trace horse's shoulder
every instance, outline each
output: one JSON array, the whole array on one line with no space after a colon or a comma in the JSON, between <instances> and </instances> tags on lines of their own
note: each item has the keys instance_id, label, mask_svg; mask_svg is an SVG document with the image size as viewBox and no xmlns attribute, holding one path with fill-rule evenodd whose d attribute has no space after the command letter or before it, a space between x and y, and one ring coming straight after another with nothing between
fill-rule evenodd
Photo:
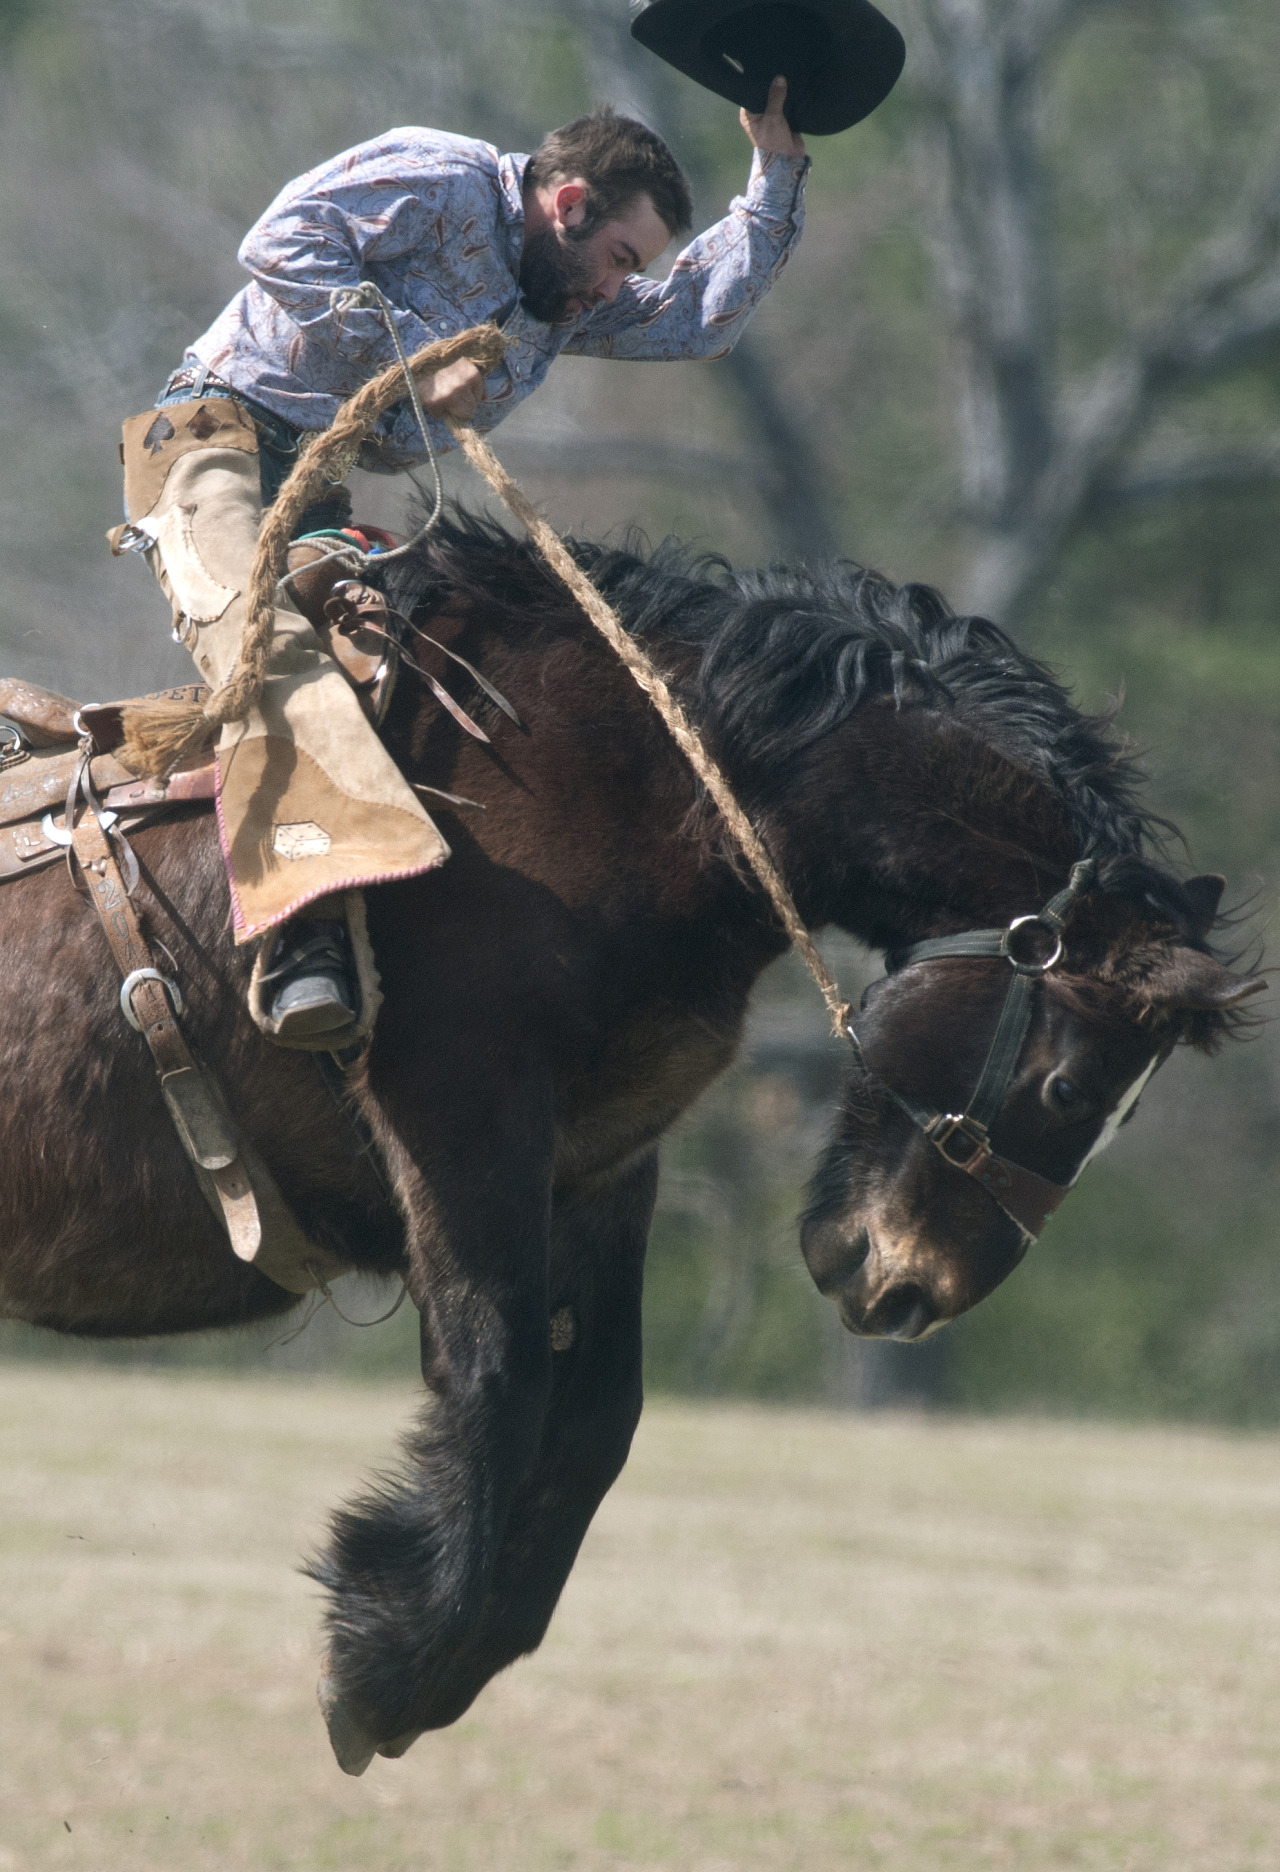
<instances>
[{"instance_id":1,"label":"horse's shoulder","mask_svg":"<svg viewBox=\"0 0 1280 1872\"><path fill-rule=\"evenodd\" d=\"M693 1009L648 1006L620 1025L593 1065L576 1074L563 1090L556 1146L556 1181L571 1183L626 1163L655 1142L730 1063L740 1041L742 1013L711 1018Z\"/></svg>"}]
</instances>

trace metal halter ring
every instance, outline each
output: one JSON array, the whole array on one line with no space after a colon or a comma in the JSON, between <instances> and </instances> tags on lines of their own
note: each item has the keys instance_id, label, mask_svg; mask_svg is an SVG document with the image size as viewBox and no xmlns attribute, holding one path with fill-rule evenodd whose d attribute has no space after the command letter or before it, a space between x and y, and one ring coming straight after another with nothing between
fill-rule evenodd
<instances>
[{"instance_id":1,"label":"metal halter ring","mask_svg":"<svg viewBox=\"0 0 1280 1872\"><path fill-rule=\"evenodd\" d=\"M1015 917L1008 927L1001 948L1001 953L1017 973L1031 976L1042 975L1052 970L1062 957L1064 950L1061 932L1045 921L1041 913ZM1016 957L1009 945L1015 931L1028 924L1035 925L1047 932L1054 940L1053 952L1043 961L1022 961Z\"/></svg>"},{"instance_id":2,"label":"metal halter ring","mask_svg":"<svg viewBox=\"0 0 1280 1872\"><path fill-rule=\"evenodd\" d=\"M169 997L172 1013L175 1018L183 1013L183 1002L180 990L176 982L163 976L154 968L147 967L132 971L122 982L120 993L120 1005L126 1021L139 1034L144 1030L131 1005L131 996L136 987L145 980L154 980L164 988Z\"/></svg>"}]
</instances>

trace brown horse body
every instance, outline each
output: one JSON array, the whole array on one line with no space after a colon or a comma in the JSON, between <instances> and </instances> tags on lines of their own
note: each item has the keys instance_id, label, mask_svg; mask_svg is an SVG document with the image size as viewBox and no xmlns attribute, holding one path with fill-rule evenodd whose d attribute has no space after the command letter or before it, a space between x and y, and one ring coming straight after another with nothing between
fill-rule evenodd
<instances>
[{"instance_id":1,"label":"brown horse body","mask_svg":"<svg viewBox=\"0 0 1280 1872\"><path fill-rule=\"evenodd\" d=\"M220 856L207 816L137 833L141 912L183 982L189 1032L308 1233L359 1269L404 1275L420 1312L427 1405L400 1477L338 1516L331 1550L315 1571L332 1593L327 1716L340 1761L351 1770L460 1715L494 1671L539 1643L592 1513L624 1461L640 1408L640 1287L661 1134L733 1056L753 982L785 944L759 892L725 851L685 764L630 679L519 545L463 523L401 580L400 601L511 698L528 730L483 713L493 746L471 740L405 676L384 733L409 778L483 803L486 811L443 816L453 858L439 873L369 894L369 922L386 1001L352 1090L382 1150L393 1204L313 1060L266 1046L243 1012L251 956L232 947ZM882 948L1038 909L1088 843L1104 866L1073 995L1043 998L1008 1122L1022 1162L1065 1180L1159 1035L1207 1040L1244 989L1206 953L1217 893L1180 885L1141 854L1148 830L1106 736L990 626L951 618L934 595L843 570L823 582L756 579L583 553L690 703L815 928L831 922ZM217 1327L283 1312L297 1302L233 1256L202 1199L166 1117L143 1042L122 1025L114 970L93 914L60 868L1 889L0 1313L75 1334L132 1335ZM1016 1266L1025 1245L1009 1219L854 1087L818 1184L805 1241L815 1276L855 1331L892 1331L905 1314L937 1324L970 1306ZM998 964L965 963L895 978L870 1036L877 1062L941 1101L964 1095L998 1012ZM1033 1091L1070 1054L1092 1102L1065 1127ZM446 680L444 660L417 642L412 657ZM567 1308L571 1326L551 1349L548 1320Z\"/></svg>"}]
</instances>

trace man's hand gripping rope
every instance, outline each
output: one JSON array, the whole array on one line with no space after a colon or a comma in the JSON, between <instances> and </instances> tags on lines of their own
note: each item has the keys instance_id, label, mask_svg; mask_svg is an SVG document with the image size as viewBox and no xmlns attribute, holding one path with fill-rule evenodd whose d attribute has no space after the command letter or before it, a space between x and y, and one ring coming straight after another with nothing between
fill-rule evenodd
<instances>
[{"instance_id":1,"label":"man's hand gripping rope","mask_svg":"<svg viewBox=\"0 0 1280 1872\"><path fill-rule=\"evenodd\" d=\"M391 324L398 359L370 381L340 409L332 426L309 443L263 519L251 572L245 622L236 666L202 706L154 701L125 711L121 760L140 776L164 776L213 740L223 725L245 719L258 702L269 668L277 585L285 570L290 541L299 516L328 486L343 479L353 464L361 444L386 410L405 396L407 384L434 468L435 460L416 379L466 360L487 376L502 359L506 345L497 327L487 323L433 343L407 358ZM439 515L442 492L436 467L436 501L427 531ZM422 532L398 551L410 550L422 536Z\"/></svg>"}]
</instances>

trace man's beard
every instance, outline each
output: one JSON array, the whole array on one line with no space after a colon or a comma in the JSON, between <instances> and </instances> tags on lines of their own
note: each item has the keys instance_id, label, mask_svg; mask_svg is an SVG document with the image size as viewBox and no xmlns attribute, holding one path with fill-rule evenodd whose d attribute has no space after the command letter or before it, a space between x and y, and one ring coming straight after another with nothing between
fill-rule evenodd
<instances>
[{"instance_id":1,"label":"man's beard","mask_svg":"<svg viewBox=\"0 0 1280 1872\"><path fill-rule=\"evenodd\" d=\"M563 239L553 225L534 233L527 233L520 265L519 281L523 303L533 319L550 324L564 323L570 318L569 301L577 298L587 307L594 297L591 262L576 248L595 228L567 229Z\"/></svg>"}]
</instances>

